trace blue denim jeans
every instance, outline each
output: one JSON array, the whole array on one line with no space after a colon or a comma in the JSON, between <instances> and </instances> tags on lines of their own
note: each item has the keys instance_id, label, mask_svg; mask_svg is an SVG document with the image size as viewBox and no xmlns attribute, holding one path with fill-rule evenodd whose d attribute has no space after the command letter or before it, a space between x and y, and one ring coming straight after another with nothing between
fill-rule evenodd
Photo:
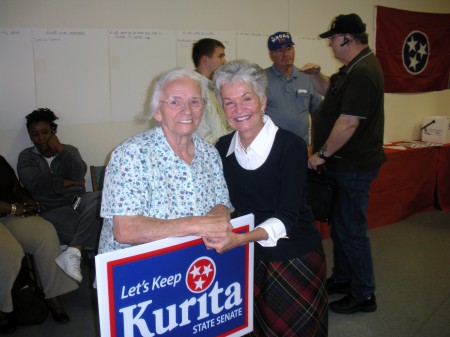
<instances>
[{"instance_id":1,"label":"blue denim jeans","mask_svg":"<svg viewBox=\"0 0 450 337\"><path fill-rule=\"evenodd\" d=\"M379 168L373 170L364 172L352 171L342 171L328 170L326 175L335 180L338 186L337 198L330 221L331 225L331 236L333 243L334 262L332 279L340 283L351 282L352 286L352 296L358 300L368 298L375 292L375 281L373 264L370 241L367 235L367 210L370 184L377 177Z\"/></svg>"}]
</instances>

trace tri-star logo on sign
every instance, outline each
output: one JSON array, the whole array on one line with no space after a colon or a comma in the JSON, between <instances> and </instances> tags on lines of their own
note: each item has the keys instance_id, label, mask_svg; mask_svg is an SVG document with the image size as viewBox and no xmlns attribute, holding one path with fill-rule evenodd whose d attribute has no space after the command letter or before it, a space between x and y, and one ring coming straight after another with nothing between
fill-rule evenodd
<instances>
[{"instance_id":1,"label":"tri-star logo on sign","mask_svg":"<svg viewBox=\"0 0 450 337\"><path fill-rule=\"evenodd\" d=\"M206 256L204 256L194 261L189 268L186 277L186 284L189 290L194 293L200 293L204 291L209 288L215 278L216 270L215 264L213 260Z\"/></svg>"},{"instance_id":2,"label":"tri-star logo on sign","mask_svg":"<svg viewBox=\"0 0 450 337\"><path fill-rule=\"evenodd\" d=\"M96 256L96 272L101 336L126 337L192 336L207 337L228 336L237 337L252 331L253 323L253 244L235 248L221 255L212 250L207 250L200 238L196 237L166 239ZM248 215L231 221L235 232L249 232L253 227L253 215Z\"/></svg>"}]
</instances>

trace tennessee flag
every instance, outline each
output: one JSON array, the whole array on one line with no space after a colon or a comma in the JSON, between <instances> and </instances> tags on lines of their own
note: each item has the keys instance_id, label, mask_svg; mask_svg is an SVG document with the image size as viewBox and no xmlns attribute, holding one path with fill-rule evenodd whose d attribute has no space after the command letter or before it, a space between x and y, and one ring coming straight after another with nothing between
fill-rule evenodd
<instances>
[{"instance_id":1,"label":"tennessee flag","mask_svg":"<svg viewBox=\"0 0 450 337\"><path fill-rule=\"evenodd\" d=\"M450 71L450 14L440 14L424 13L401 10L379 6L376 6L375 13L376 18L375 49L376 55L380 62L383 70L385 83L385 93L411 93L437 91L449 89Z\"/></svg>"}]
</instances>

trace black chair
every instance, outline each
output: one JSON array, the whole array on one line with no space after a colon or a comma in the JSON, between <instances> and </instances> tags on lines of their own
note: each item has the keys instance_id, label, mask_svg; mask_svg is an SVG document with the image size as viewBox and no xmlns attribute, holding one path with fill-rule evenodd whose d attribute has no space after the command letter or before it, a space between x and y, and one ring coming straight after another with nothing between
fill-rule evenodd
<instances>
[{"instance_id":1,"label":"black chair","mask_svg":"<svg viewBox=\"0 0 450 337\"><path fill-rule=\"evenodd\" d=\"M103 184L106 166L97 166L91 165L90 168L91 178L93 191L101 191L103 188Z\"/></svg>"}]
</instances>

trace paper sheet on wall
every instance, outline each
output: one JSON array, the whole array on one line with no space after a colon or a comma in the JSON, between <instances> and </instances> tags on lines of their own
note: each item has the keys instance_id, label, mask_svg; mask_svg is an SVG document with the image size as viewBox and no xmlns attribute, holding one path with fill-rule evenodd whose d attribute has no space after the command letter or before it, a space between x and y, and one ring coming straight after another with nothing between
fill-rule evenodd
<instances>
[{"instance_id":1,"label":"paper sheet on wall","mask_svg":"<svg viewBox=\"0 0 450 337\"><path fill-rule=\"evenodd\" d=\"M299 68L308 63L314 63L320 65L322 73L329 76L335 73L342 65L335 60L331 50L327 45L328 41L327 39L322 39L312 36L307 36L293 35L294 43L295 41L296 59L295 63Z\"/></svg>"},{"instance_id":2,"label":"paper sheet on wall","mask_svg":"<svg viewBox=\"0 0 450 337\"><path fill-rule=\"evenodd\" d=\"M24 116L34 110L36 103L35 81L34 74L33 53L32 36L31 29L0 29L0 129L4 130L11 129L21 129L25 124Z\"/></svg>"},{"instance_id":3,"label":"paper sheet on wall","mask_svg":"<svg viewBox=\"0 0 450 337\"><path fill-rule=\"evenodd\" d=\"M152 81L158 74L175 66L176 54L175 43L175 32L167 30L110 30L109 36L111 91L112 119L115 121L123 121L130 120L141 117L148 112L148 91Z\"/></svg>"},{"instance_id":4,"label":"paper sheet on wall","mask_svg":"<svg viewBox=\"0 0 450 337\"><path fill-rule=\"evenodd\" d=\"M268 50L267 45L267 41L270 34L262 33L251 33L241 32L236 34L237 52L237 59L245 59L251 62L258 64L262 69L269 67L272 63L270 59Z\"/></svg>"},{"instance_id":5,"label":"paper sheet on wall","mask_svg":"<svg viewBox=\"0 0 450 337\"><path fill-rule=\"evenodd\" d=\"M37 103L38 107L47 107L53 110L60 119L60 124L78 124L110 121L109 76L107 34L106 30L96 29L87 30L83 29L33 29Z\"/></svg>"}]
</instances>

